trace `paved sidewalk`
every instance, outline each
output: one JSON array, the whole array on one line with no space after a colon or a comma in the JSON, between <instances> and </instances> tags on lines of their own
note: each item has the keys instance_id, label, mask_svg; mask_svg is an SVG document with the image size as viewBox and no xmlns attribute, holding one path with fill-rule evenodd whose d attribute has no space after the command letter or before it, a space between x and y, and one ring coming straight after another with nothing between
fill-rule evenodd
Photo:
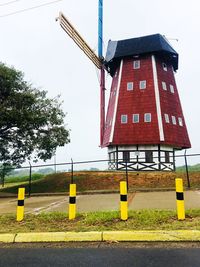
<instances>
[{"instance_id":1,"label":"paved sidewalk","mask_svg":"<svg viewBox=\"0 0 200 267\"><path fill-rule=\"evenodd\" d=\"M128 196L129 208L130 210L145 209L176 209L176 194L173 190L168 192L146 192L130 193ZM86 195L81 195L77 196L77 211L79 212L102 211L119 210L119 203L120 195L115 193L116 194L108 194ZM43 196L27 198L25 200L25 212L30 213L37 214L41 212L59 211L64 212L68 212L68 204L69 200L67 196ZM186 209L195 208L200 208L200 191L187 191L184 193L185 201L185 205ZM17 204L17 199L11 198L0 198L0 214L15 213Z\"/></svg>"}]
</instances>

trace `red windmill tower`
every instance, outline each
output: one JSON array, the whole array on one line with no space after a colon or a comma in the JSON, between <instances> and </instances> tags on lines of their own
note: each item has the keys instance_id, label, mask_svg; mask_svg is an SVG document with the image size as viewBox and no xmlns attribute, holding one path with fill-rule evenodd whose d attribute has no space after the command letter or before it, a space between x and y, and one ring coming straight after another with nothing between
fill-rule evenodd
<instances>
[{"instance_id":1,"label":"red windmill tower","mask_svg":"<svg viewBox=\"0 0 200 267\"><path fill-rule=\"evenodd\" d=\"M146 36L119 41L109 41L105 63L106 68L113 78L111 88L106 120L103 146L108 147L108 151L110 162L110 166L119 169L123 169L127 164L129 169L136 170L174 170L175 166L174 159L175 150L189 148L191 147L183 114L175 80L174 74L178 67L178 55L165 38L159 34Z\"/></svg>"},{"instance_id":2,"label":"red windmill tower","mask_svg":"<svg viewBox=\"0 0 200 267\"><path fill-rule=\"evenodd\" d=\"M105 60L103 60L102 53L102 12L103 0L99 0L99 51L97 56L62 13L59 16L60 25L100 70L101 78L100 91L101 97L100 104L101 108L100 125L101 147L107 147L109 158L109 168L121 170L125 169L140 171L160 170L165 171L175 170L175 150L185 149L191 147L177 89L174 74L178 67L178 55L168 42L162 35L158 34L118 41L109 41ZM112 77L112 83L107 111L106 121L105 119L105 69L109 72Z\"/></svg>"}]
</instances>

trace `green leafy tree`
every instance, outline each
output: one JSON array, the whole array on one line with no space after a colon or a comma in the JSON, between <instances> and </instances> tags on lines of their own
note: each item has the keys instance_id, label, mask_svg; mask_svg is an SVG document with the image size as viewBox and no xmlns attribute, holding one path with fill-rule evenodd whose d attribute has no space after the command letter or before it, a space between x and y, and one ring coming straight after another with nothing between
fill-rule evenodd
<instances>
[{"instance_id":1,"label":"green leafy tree","mask_svg":"<svg viewBox=\"0 0 200 267\"><path fill-rule=\"evenodd\" d=\"M34 154L34 159L40 159L45 160L49 159L54 155L55 151L58 146L63 146L69 142L69 130L65 129L64 120L65 115L61 108L61 102L59 97L52 99L47 98L47 92L33 88L32 85L25 81L23 73L13 68L8 67L4 64L0 63L0 162L7 164L12 164L16 166L21 164L28 159Z\"/></svg>"}]
</instances>

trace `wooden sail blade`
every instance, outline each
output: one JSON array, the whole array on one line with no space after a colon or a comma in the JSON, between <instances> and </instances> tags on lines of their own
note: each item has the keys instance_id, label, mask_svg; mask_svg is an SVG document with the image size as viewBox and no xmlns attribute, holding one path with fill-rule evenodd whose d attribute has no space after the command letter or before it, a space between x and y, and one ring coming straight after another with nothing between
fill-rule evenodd
<instances>
[{"instance_id":1,"label":"wooden sail blade","mask_svg":"<svg viewBox=\"0 0 200 267\"><path fill-rule=\"evenodd\" d=\"M102 63L102 62L99 58L94 52L80 35L76 29L73 26L67 19L63 14L64 13L60 12L58 20L59 20L60 25L63 29L73 40L79 47L88 57L95 65L97 68L101 69Z\"/></svg>"}]
</instances>

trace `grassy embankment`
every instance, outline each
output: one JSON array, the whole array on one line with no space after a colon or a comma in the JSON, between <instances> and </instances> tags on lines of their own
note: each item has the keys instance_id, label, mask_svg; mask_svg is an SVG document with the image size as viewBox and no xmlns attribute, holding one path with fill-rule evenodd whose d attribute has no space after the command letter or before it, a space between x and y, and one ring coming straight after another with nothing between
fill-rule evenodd
<instances>
[{"instance_id":1,"label":"grassy embankment","mask_svg":"<svg viewBox=\"0 0 200 267\"><path fill-rule=\"evenodd\" d=\"M119 190L119 182L125 179L125 172L99 172L83 171L81 172L74 172L74 181L77 185L77 191L81 192L85 191L96 190ZM156 188L166 188L174 190L175 184L175 177L183 178L185 187L187 187L187 181L184 172L142 172L138 173L134 172L130 172L128 175L129 185L129 190L147 189ZM52 174L45 176L36 177L37 179L33 179L31 188L33 193L49 193L68 192L71 178L71 173L67 172L63 173ZM11 181L19 184L9 183L9 187L1 188L0 192L4 192L17 194L17 191L20 184L26 188L26 193L28 190L28 182L23 181L27 178L20 179L16 179ZM191 188L200 188L200 172L191 172L190 176Z\"/></svg>"},{"instance_id":2,"label":"grassy embankment","mask_svg":"<svg viewBox=\"0 0 200 267\"><path fill-rule=\"evenodd\" d=\"M54 231L58 232L65 231L95 231L118 230L174 230L187 229L200 230L200 208L195 210L190 210L186 211L186 220L182 221L177 220L176 212L168 210L151 210L129 211L129 218L126 222L119 219L120 216L118 211L106 212L97 212L78 214L76 219L71 221L68 220L68 215L65 213L54 212L35 215L27 214L24 221L20 222L16 222L16 218L15 215L0 215L0 233L6 233L29 232Z\"/></svg>"},{"instance_id":3,"label":"grassy embankment","mask_svg":"<svg viewBox=\"0 0 200 267\"><path fill-rule=\"evenodd\" d=\"M5 188L10 187L15 187L21 185L26 185L28 182L29 178L30 177L26 175L24 176L9 176L5 178L5 182L4 186ZM36 181L41 179L45 177L44 176L43 174L34 173L36 174L32 174L32 181Z\"/></svg>"}]
</instances>

